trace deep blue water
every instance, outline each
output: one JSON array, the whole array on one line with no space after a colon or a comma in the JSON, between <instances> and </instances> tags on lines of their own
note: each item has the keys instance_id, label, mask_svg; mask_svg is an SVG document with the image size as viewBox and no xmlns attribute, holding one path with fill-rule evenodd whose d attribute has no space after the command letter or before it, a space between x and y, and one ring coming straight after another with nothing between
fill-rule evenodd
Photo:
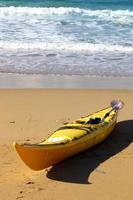
<instances>
[{"instance_id":1,"label":"deep blue water","mask_svg":"<svg viewBox=\"0 0 133 200\"><path fill-rule=\"evenodd\" d=\"M133 0L60 0L57 1L53 0L24 0L4 0L0 1L0 72L27 73L52 74L64 74L75 75L73 74L96 76L133 76Z\"/></svg>"}]
</instances>

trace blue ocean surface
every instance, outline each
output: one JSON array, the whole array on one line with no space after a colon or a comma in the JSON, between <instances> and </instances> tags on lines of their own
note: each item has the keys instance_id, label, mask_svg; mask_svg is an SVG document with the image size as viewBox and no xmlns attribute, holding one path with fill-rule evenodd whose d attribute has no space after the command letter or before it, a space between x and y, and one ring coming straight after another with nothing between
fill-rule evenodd
<instances>
[{"instance_id":1,"label":"blue ocean surface","mask_svg":"<svg viewBox=\"0 0 133 200\"><path fill-rule=\"evenodd\" d=\"M84 8L89 9L87 8L94 9L128 9L132 9L133 3L133 1L131 0L0 0L0 6L14 6L27 7L25 6L32 7L75 7Z\"/></svg>"},{"instance_id":2,"label":"blue ocean surface","mask_svg":"<svg viewBox=\"0 0 133 200\"><path fill-rule=\"evenodd\" d=\"M41 74L77 75L98 76L124 76L122 77L133 76L133 0L39 0L0 0L0 72L8 73Z\"/></svg>"}]
</instances>

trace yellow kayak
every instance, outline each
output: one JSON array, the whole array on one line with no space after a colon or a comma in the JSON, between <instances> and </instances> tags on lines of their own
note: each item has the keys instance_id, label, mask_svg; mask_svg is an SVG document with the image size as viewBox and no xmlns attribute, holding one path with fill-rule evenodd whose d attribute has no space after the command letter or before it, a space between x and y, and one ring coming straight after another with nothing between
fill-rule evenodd
<instances>
[{"instance_id":1,"label":"yellow kayak","mask_svg":"<svg viewBox=\"0 0 133 200\"><path fill-rule=\"evenodd\" d=\"M75 121L62 126L62 127L57 130L49 137L45 140L37 144L20 144L14 143L14 145L19 155L24 162L27 166L34 170L41 170L48 167L60 162L61 161L67 158L85 150L101 142L110 134L114 127L116 123L117 119L118 109L112 109L112 106L109 107L104 109L91 115L84 117L81 118Z\"/></svg>"}]
</instances>

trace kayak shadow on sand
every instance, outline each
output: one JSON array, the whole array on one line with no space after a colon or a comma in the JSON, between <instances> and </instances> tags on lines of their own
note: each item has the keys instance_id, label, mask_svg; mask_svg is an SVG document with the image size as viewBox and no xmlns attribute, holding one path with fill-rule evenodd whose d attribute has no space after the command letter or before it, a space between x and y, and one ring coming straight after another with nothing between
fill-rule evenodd
<instances>
[{"instance_id":1,"label":"kayak shadow on sand","mask_svg":"<svg viewBox=\"0 0 133 200\"><path fill-rule=\"evenodd\" d=\"M101 163L105 161L111 157L115 155L130 145L131 142L133 142L133 120L130 120L126 121L118 122L114 130L110 136L103 142L92 148L79 154L72 157L52 167L47 173L47 177L50 179L65 182L73 183L86 184L90 184L89 179L90 174L95 170L101 173L106 173L103 171L99 171L98 167Z\"/></svg>"}]
</instances>

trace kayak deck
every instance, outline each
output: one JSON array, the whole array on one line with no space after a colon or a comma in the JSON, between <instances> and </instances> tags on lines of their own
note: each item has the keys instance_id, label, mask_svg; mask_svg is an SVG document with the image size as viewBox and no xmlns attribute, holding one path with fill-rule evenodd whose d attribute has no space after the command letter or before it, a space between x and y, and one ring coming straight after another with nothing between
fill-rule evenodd
<instances>
[{"instance_id":1,"label":"kayak deck","mask_svg":"<svg viewBox=\"0 0 133 200\"><path fill-rule=\"evenodd\" d=\"M47 138L47 140L41 142L40 145L57 143L64 142L62 143L67 143L84 136L84 135L92 133L95 129L95 131L100 128L104 126L104 125L109 123L113 118L114 115L115 117L115 111L114 111L105 119L103 123L97 124L85 124L85 122L89 120L91 118L100 118L102 119L105 115L107 113L112 109L110 108L108 108L103 110L99 112L98 112L86 117L83 117L71 123L69 123L56 130L51 136Z\"/></svg>"}]
</instances>

